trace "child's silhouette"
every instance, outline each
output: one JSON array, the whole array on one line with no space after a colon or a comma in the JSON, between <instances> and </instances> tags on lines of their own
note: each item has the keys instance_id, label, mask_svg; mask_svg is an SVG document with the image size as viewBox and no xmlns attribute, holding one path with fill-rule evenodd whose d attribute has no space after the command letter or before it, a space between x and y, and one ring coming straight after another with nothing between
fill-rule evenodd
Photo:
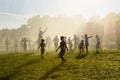
<instances>
[{"instance_id":1,"label":"child's silhouette","mask_svg":"<svg viewBox=\"0 0 120 80\"><path fill-rule=\"evenodd\" d=\"M66 47L65 37L63 36L61 36L60 40L61 38L61 40L60 44L57 50L56 51L56 52L60 49L59 57L61 58L62 62L65 62L64 56L63 58L65 51L66 53L66 48L68 51L67 45Z\"/></svg>"},{"instance_id":2,"label":"child's silhouette","mask_svg":"<svg viewBox=\"0 0 120 80\"><path fill-rule=\"evenodd\" d=\"M84 50L84 40L81 40L81 41L78 47L79 47L80 54L82 52L83 54Z\"/></svg>"},{"instance_id":3,"label":"child's silhouette","mask_svg":"<svg viewBox=\"0 0 120 80\"><path fill-rule=\"evenodd\" d=\"M88 39L94 36L89 36L89 38L87 34L85 34L84 38L82 35L82 39L83 37L85 41L85 46L87 54L89 53L88 46L89 46L89 42Z\"/></svg>"},{"instance_id":4,"label":"child's silhouette","mask_svg":"<svg viewBox=\"0 0 120 80\"><path fill-rule=\"evenodd\" d=\"M39 50L41 48L40 52L41 50L41 58L44 59L44 56L46 44L44 43L44 39L42 39L40 45L38 47Z\"/></svg>"}]
</instances>

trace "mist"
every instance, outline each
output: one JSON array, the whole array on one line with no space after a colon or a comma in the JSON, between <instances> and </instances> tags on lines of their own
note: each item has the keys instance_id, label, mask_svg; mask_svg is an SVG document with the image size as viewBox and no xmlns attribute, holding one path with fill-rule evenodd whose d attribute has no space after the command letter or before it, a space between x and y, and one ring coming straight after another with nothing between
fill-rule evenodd
<instances>
[{"instance_id":1,"label":"mist","mask_svg":"<svg viewBox=\"0 0 120 80\"><path fill-rule=\"evenodd\" d=\"M18 43L20 47L20 40L24 37L29 38L31 41L31 46L35 45L34 48L35 50L37 46L36 44L35 46L36 41L38 40L39 30L44 31L46 28L46 32L42 35L45 40L49 37L50 37L52 42L53 38L57 35L60 39L60 36L66 36L67 38L67 40L70 36L72 40L74 37L74 35L77 35L81 41L82 38L80 37L83 36L86 34L88 34L88 36L93 36L92 40L91 38L90 41L90 46L91 48L95 48L95 36L98 35L101 37L101 42L102 48L107 49L119 49L119 40L120 26L119 28L120 20L120 14L118 13L109 13L107 16L103 17L98 16L94 16L90 18L84 18L84 17L79 15L67 16L63 15L53 16L48 15L44 16L39 16L41 15L34 16L28 19L26 23L25 24L21 24L19 28L15 29L1 29L0 32L1 46L1 50L5 48L5 40L7 37L10 41L11 50L14 50L14 39L18 38ZM53 47L53 43L51 43L52 45Z\"/></svg>"}]
</instances>

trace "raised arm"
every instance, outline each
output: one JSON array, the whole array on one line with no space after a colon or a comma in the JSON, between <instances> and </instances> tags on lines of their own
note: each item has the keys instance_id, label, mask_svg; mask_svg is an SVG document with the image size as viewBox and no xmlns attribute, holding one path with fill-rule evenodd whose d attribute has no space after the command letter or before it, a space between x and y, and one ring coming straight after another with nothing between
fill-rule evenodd
<instances>
[{"instance_id":1,"label":"raised arm","mask_svg":"<svg viewBox=\"0 0 120 80\"><path fill-rule=\"evenodd\" d=\"M82 36L80 36L83 38L86 38Z\"/></svg>"},{"instance_id":2,"label":"raised arm","mask_svg":"<svg viewBox=\"0 0 120 80\"><path fill-rule=\"evenodd\" d=\"M94 36L90 36L87 38L92 38Z\"/></svg>"},{"instance_id":3,"label":"raised arm","mask_svg":"<svg viewBox=\"0 0 120 80\"><path fill-rule=\"evenodd\" d=\"M43 32L42 34L43 34L47 31L47 27Z\"/></svg>"}]
</instances>

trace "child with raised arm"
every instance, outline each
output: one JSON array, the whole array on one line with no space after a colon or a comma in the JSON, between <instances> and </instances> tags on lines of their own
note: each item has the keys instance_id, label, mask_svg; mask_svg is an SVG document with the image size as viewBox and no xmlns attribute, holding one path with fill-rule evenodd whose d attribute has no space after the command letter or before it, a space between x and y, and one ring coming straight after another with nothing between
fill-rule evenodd
<instances>
[{"instance_id":1,"label":"child with raised arm","mask_svg":"<svg viewBox=\"0 0 120 80\"><path fill-rule=\"evenodd\" d=\"M68 51L67 45L66 47L65 37L63 36L60 37L61 41L60 44L57 50L56 49L56 53L60 48L59 58L61 58L62 62L65 62L65 58L63 57L66 51L66 48Z\"/></svg>"},{"instance_id":2,"label":"child with raised arm","mask_svg":"<svg viewBox=\"0 0 120 80\"><path fill-rule=\"evenodd\" d=\"M44 43L44 39L41 39L41 42L39 46L38 45L38 50L39 48L41 52L41 58L44 59L44 56L46 44ZM40 49L40 48L41 48L42 49Z\"/></svg>"},{"instance_id":3,"label":"child with raised arm","mask_svg":"<svg viewBox=\"0 0 120 80\"><path fill-rule=\"evenodd\" d=\"M89 53L88 46L89 46L89 42L88 39L94 36L89 36L89 38L87 34L85 34L84 38L82 35L82 39L83 37L85 41L85 46L87 54Z\"/></svg>"},{"instance_id":4,"label":"child with raised arm","mask_svg":"<svg viewBox=\"0 0 120 80\"><path fill-rule=\"evenodd\" d=\"M84 40L81 40L81 41L78 46L80 53L82 52L83 54L84 50Z\"/></svg>"}]
</instances>

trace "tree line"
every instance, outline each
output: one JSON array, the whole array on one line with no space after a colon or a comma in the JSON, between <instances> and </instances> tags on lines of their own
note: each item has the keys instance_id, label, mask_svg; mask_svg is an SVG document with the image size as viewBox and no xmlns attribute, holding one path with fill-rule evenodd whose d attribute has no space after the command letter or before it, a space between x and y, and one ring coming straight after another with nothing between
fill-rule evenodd
<instances>
[{"instance_id":1,"label":"tree line","mask_svg":"<svg viewBox=\"0 0 120 80\"><path fill-rule=\"evenodd\" d=\"M46 32L45 36L53 36L57 34L59 35L66 33L67 35L67 32L74 35L73 33L78 34L84 34L86 33L90 35L98 35L102 37L103 41L103 45L107 48L115 48L120 49L120 35L119 37L120 31L120 14L118 13L110 13L104 17L94 16L88 19L85 18L79 15L75 16L39 16L41 15L34 16L28 19L26 23L27 24L21 24L19 28L15 29L1 29L0 32L0 40L1 42L5 40L6 36L7 37L12 40L13 39L17 38L18 40L25 36L29 37L33 41L37 40L38 36L39 28L48 28L47 32ZM66 30L66 31L64 30L65 28ZM56 30L57 28L57 32Z\"/></svg>"}]
</instances>

